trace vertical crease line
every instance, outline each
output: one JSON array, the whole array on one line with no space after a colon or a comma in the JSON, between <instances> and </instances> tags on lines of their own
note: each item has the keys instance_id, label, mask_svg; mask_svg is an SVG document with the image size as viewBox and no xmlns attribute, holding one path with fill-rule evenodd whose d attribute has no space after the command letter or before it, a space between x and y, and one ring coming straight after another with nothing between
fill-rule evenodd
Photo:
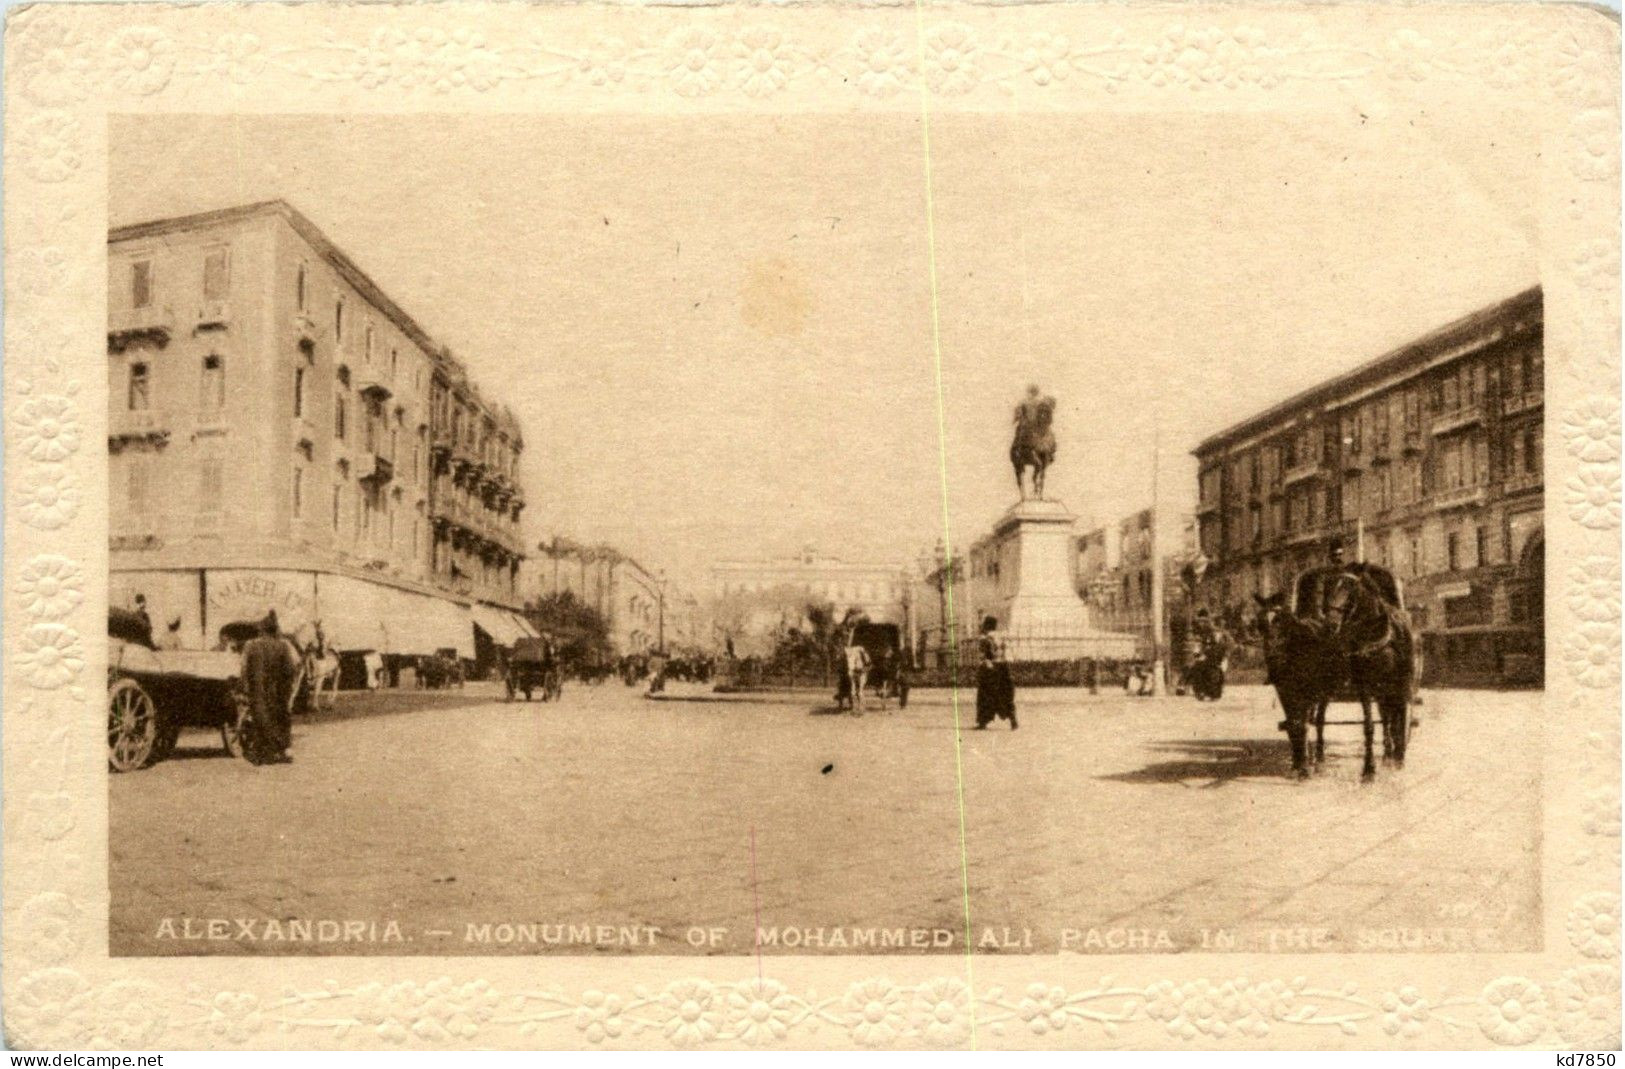
<instances>
[{"instance_id":1,"label":"vertical crease line","mask_svg":"<svg viewBox=\"0 0 1625 1069\"><path fill-rule=\"evenodd\" d=\"M956 791L959 826L960 867L964 923L964 950L969 1009L970 1049L977 1049L976 999L974 979L971 907L969 890L964 781L959 696L959 653L957 629L948 625L955 618L953 596L953 555L950 520L943 371L934 225L934 204L930 133L930 93L925 74L924 0L915 0L917 43L917 72L921 96L921 121L934 380L935 384L940 489L944 554L944 632L948 640L951 706L954 732Z\"/></svg>"}]
</instances>

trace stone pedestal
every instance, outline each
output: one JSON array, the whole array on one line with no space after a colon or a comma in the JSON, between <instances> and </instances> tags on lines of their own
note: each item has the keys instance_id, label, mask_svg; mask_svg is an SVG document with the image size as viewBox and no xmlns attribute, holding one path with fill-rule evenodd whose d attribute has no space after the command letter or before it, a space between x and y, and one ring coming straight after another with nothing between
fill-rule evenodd
<instances>
[{"instance_id":1,"label":"stone pedestal","mask_svg":"<svg viewBox=\"0 0 1625 1069\"><path fill-rule=\"evenodd\" d=\"M1136 640L1134 636L1095 630L1090 623L1088 609L1075 588L1073 570L1075 516L1058 500L1024 500L1011 507L995 525L992 539L1001 567L997 616L1011 660L1044 660L1089 657L1127 658L1133 656Z\"/></svg>"}]
</instances>

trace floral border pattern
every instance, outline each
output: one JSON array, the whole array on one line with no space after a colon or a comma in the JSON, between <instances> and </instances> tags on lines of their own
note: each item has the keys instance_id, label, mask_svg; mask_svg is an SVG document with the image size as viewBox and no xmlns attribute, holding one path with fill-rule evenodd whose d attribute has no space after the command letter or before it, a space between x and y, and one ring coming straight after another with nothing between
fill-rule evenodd
<instances>
[{"instance_id":1,"label":"floral border pattern","mask_svg":"<svg viewBox=\"0 0 1625 1069\"><path fill-rule=\"evenodd\" d=\"M1291 1043L1618 1046L1620 989L1619 598L1620 444L1618 239L1585 234L1584 220L1619 215L1618 35L1583 11L1497 9L1424 19L1402 8L1331 11L1313 21L1282 10L1194 7L1180 13L1074 11L1063 5L1002 9L932 4L918 32L913 7L853 9L838 22L809 9L508 9L336 8L310 30L273 5L216 10L37 5L7 25L8 152L15 163L8 212L6 412L11 537L3 589L19 625L5 654L8 709L7 841L38 853L39 865L6 870L6 1027L14 1045L147 1049L185 1041L226 1046L434 1047L455 1044L709 1045L959 1046L981 1044L1263 1045L1278 1036ZM820 995L768 977L731 982L687 978L622 994L449 978L208 989L136 980L106 959L93 896L75 898L105 840L71 785L98 757L90 680L96 678L95 569L61 550L99 525L92 455L101 413L82 409L69 371L101 326L56 315L61 307L90 307L102 221L77 214L99 180L99 134L108 111L188 110L204 99L243 103L281 93L320 108L472 106L483 100L611 102L641 108L860 108L1095 107L1130 98L1169 107L1289 106L1293 91L1320 84L1361 91L1386 104L1488 94L1553 109L1551 183L1567 183L1571 216L1555 219L1550 244L1573 251L1547 277L1549 378L1550 413L1548 534L1564 563L1552 569L1554 623L1547 707L1578 729L1551 743L1580 771L1548 804L1576 821L1581 852L1549 860L1549 885L1572 904L1553 910L1539 980L1500 974L1458 991L1263 977L1074 982L1080 959L1031 963L1068 981L972 989L959 979L861 980Z\"/></svg>"},{"instance_id":2,"label":"floral border pattern","mask_svg":"<svg viewBox=\"0 0 1625 1069\"><path fill-rule=\"evenodd\" d=\"M334 981L309 990L288 987L272 998L233 989L212 994L191 984L171 1014L150 985L120 979L96 988L71 969L51 968L32 973L19 984L10 1023L19 1037L44 1048L69 1046L96 1026L96 1049L160 1048L170 1030L208 1037L229 1048L303 1033L325 1043L406 1049L480 1043L505 1030L526 1038L551 1025L568 1025L585 1044L608 1047L652 1041L675 1047L727 1044L758 1047L799 1042L829 1031L842 1044L867 1048L967 1046L974 1032L995 1036L1065 1037L1068 1043L1116 1040L1126 1024L1148 1024L1171 1045L1231 1040L1255 1044L1280 1035L1295 1043L1324 1030L1348 1037L1378 1034L1409 1043L1429 1033L1458 1044L1477 1033L1504 1046L1526 1046L1546 1038L1577 1047L1602 1048L1617 1043L1619 973L1611 967L1584 964L1566 970L1544 985L1514 975L1495 978L1480 991L1429 998L1412 985L1365 993L1354 983L1323 989L1303 978L1157 981L1146 987L1122 985L1108 977L1083 990L1036 982L1014 992L991 986L975 994L957 977L901 985L880 977L856 981L833 994L796 993L770 977L719 983L682 978L657 991L638 986L626 997L593 989L574 995L555 990L504 991L486 981L373 982L347 988Z\"/></svg>"}]
</instances>

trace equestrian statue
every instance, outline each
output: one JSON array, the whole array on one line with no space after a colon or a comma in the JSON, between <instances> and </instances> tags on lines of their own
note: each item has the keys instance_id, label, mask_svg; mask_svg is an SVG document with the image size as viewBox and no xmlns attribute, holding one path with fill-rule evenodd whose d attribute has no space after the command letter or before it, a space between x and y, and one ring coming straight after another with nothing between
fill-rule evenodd
<instances>
[{"instance_id":1,"label":"equestrian statue","mask_svg":"<svg viewBox=\"0 0 1625 1069\"><path fill-rule=\"evenodd\" d=\"M1027 468L1032 468L1033 496L1043 501L1045 474L1048 466L1053 462L1057 450L1052 425L1056 400L1044 394L1037 385L1029 385L1026 397L1015 407L1014 418L1015 431L1010 453L1021 499L1026 500L1028 496L1024 475Z\"/></svg>"}]
</instances>

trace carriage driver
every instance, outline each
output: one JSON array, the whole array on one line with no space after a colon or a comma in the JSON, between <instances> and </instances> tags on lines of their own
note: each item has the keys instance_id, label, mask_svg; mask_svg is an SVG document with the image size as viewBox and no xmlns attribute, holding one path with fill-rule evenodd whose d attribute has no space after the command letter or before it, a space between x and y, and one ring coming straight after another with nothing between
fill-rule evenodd
<instances>
[{"instance_id":1,"label":"carriage driver","mask_svg":"<svg viewBox=\"0 0 1625 1069\"><path fill-rule=\"evenodd\" d=\"M273 609L260 623L258 635L245 644L242 655L242 680L255 722L261 732L270 763L285 763L290 760L287 752L291 745L291 700L297 667L291 647L280 635L276 613Z\"/></svg>"}]
</instances>

